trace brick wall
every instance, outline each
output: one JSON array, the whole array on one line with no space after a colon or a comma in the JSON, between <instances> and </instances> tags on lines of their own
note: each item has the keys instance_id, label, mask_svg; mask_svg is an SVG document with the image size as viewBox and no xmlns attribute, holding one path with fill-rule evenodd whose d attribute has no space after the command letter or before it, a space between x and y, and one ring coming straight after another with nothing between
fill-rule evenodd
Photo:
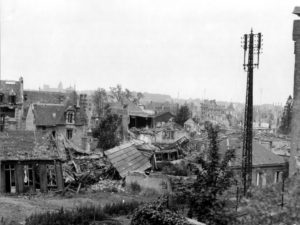
<instances>
[{"instance_id":1,"label":"brick wall","mask_svg":"<svg viewBox=\"0 0 300 225\"><path fill-rule=\"evenodd\" d=\"M294 21L293 32L293 39L295 43L295 47L294 51L295 55L294 80L294 99L292 117L292 129L291 133L292 137L291 144L291 155L289 165L289 172L290 176L291 176L300 169L300 165L296 162L300 162L300 20L296 20Z\"/></svg>"}]
</instances>

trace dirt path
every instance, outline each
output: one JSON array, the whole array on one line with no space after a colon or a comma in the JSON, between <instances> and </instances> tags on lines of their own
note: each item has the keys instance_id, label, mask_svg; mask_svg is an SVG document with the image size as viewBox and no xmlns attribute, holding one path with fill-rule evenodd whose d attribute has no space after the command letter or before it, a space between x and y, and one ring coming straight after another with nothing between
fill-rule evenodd
<instances>
[{"instance_id":1,"label":"dirt path","mask_svg":"<svg viewBox=\"0 0 300 225\"><path fill-rule=\"evenodd\" d=\"M115 193L99 192L100 193L86 194L82 194L75 196L69 197L65 197L49 195L39 195L30 197L26 196L0 196L0 220L2 217L6 220L12 220L18 222L24 222L27 217L34 213L52 210L58 210L62 207L66 209L76 208L76 207L81 205L96 204L101 204L102 206L108 203L118 202L124 200L124 201L139 200L144 200L139 197L138 198L134 196L126 194Z\"/></svg>"}]
</instances>

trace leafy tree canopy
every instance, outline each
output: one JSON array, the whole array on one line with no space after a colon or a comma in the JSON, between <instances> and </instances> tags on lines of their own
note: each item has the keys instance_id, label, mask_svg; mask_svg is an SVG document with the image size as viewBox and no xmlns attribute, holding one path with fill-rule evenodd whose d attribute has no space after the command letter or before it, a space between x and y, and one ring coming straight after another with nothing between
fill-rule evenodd
<instances>
[{"instance_id":1,"label":"leafy tree canopy","mask_svg":"<svg viewBox=\"0 0 300 225\"><path fill-rule=\"evenodd\" d=\"M186 121L190 118L191 114L191 113L187 105L182 105L184 106L181 106L176 116L175 121L177 123L182 126L183 126Z\"/></svg>"},{"instance_id":2,"label":"leafy tree canopy","mask_svg":"<svg viewBox=\"0 0 300 225\"><path fill-rule=\"evenodd\" d=\"M121 124L121 117L115 114L108 113L105 118L101 121L99 125L93 132L93 136L97 138L98 138L98 147L104 150L110 149L120 144L121 138L121 134L120 130Z\"/></svg>"},{"instance_id":3,"label":"leafy tree canopy","mask_svg":"<svg viewBox=\"0 0 300 225\"><path fill-rule=\"evenodd\" d=\"M116 101L122 103L122 105L127 103L125 102L128 101L132 102L136 104L139 104L141 99L144 97L142 93L140 92L136 93L136 94L131 91L127 89L123 90L122 86L119 84L115 87L110 87L110 93L111 93L110 97Z\"/></svg>"},{"instance_id":4,"label":"leafy tree canopy","mask_svg":"<svg viewBox=\"0 0 300 225\"><path fill-rule=\"evenodd\" d=\"M291 124L292 116L293 100L291 96L289 96L287 100L286 104L284 108L280 123L279 132L283 134L289 134L291 131Z\"/></svg>"}]
</instances>

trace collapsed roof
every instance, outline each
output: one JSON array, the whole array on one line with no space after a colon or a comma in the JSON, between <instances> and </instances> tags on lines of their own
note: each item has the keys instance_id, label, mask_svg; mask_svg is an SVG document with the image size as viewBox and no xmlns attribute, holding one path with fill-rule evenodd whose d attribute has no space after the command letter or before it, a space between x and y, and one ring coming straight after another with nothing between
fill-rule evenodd
<instances>
[{"instance_id":1,"label":"collapsed roof","mask_svg":"<svg viewBox=\"0 0 300 225\"><path fill-rule=\"evenodd\" d=\"M120 177L124 177L131 171L138 171L143 172L148 169L151 168L151 165L148 158L143 155L140 151L139 152L134 145L135 144L130 142L113 148L109 150L106 150L104 153L119 173Z\"/></svg>"},{"instance_id":2,"label":"collapsed roof","mask_svg":"<svg viewBox=\"0 0 300 225\"><path fill-rule=\"evenodd\" d=\"M54 143L49 136L40 134L32 131L8 131L4 132L0 132L0 161L27 160L60 160L61 158Z\"/></svg>"}]
</instances>

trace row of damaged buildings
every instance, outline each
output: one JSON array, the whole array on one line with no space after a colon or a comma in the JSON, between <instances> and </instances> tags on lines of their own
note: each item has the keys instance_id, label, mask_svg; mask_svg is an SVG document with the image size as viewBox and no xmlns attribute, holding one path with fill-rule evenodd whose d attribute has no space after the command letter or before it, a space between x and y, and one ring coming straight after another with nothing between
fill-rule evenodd
<instances>
[{"instance_id":1,"label":"row of damaged buildings","mask_svg":"<svg viewBox=\"0 0 300 225\"><path fill-rule=\"evenodd\" d=\"M94 121L90 113L87 96L83 94L78 95L75 91L61 93L57 92L29 91L23 89L23 78L18 81L0 81L0 94L0 188L0 192L17 193L39 190L44 193L51 189L62 190L65 184L75 182L79 189L83 184L83 179L96 181L100 177L104 179L117 173L119 178L125 178L127 182L140 181L142 185L166 191L172 191L169 180L162 172L164 167L183 162L187 165L193 165L193 157L195 153L204 153L208 147L204 126L198 124L191 119L187 120L182 128L174 122L174 115L170 112L154 113L130 102L127 104L111 103L111 111L121 116L124 135L124 143L112 149L102 152L95 151L94 141L91 135L91 125ZM281 180L286 167L285 158L275 155L259 143L254 145L253 162L255 168L252 179L255 185L263 186L272 182L277 182ZM236 162L232 162L232 168L239 172L241 167L240 160L241 145L234 144L242 141L233 141L231 134L226 133L222 136L224 145L223 150L234 148L238 157ZM140 175L130 175L136 172Z\"/></svg>"},{"instance_id":2,"label":"row of damaged buildings","mask_svg":"<svg viewBox=\"0 0 300 225\"><path fill-rule=\"evenodd\" d=\"M91 138L88 133L87 120L83 103L84 95L79 95L74 91L64 93L40 91L24 90L24 84L23 77L16 81L6 80L0 80L0 192L15 193L20 193L38 190L42 192L46 192L51 189L62 189L64 184L62 164L66 159L65 146L61 146L68 140L75 148L83 152L90 151Z\"/></svg>"}]
</instances>

